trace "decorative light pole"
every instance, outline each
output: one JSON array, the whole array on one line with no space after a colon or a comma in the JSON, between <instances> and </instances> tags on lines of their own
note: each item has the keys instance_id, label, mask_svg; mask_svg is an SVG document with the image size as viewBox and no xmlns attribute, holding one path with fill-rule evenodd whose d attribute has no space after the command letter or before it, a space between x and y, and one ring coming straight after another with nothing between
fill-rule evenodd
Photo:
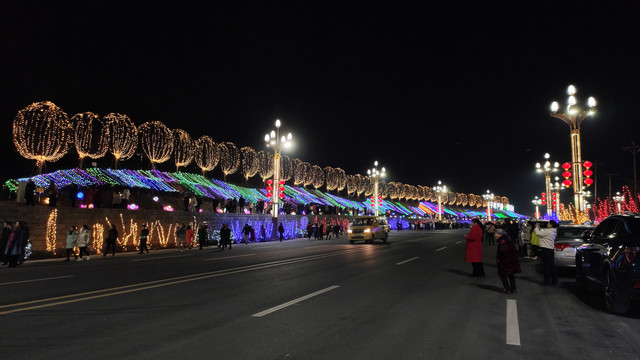
<instances>
[{"instance_id":1,"label":"decorative light pole","mask_svg":"<svg viewBox=\"0 0 640 360\"><path fill-rule=\"evenodd\" d=\"M491 221L492 217L490 216L492 215L491 211L491 207L493 203L494 197L496 196L488 190L487 191L484 195L483 193L483 197L487 204L487 208L486 212L487 216L487 221Z\"/></svg>"},{"instance_id":2,"label":"decorative light pole","mask_svg":"<svg viewBox=\"0 0 640 360\"><path fill-rule=\"evenodd\" d=\"M558 113L559 105L556 101L552 102L550 116L562 120L567 123L570 127L571 144L574 193L574 199L576 208L582 211L586 210L584 199L582 195L583 174L582 169L581 144L580 135L580 124L586 117L595 114L596 101L594 97L589 97L587 101L587 109L581 109L577 104L576 95L576 88L570 84L567 90L568 97L566 109L565 113Z\"/></svg>"},{"instance_id":3,"label":"decorative light pole","mask_svg":"<svg viewBox=\"0 0 640 360\"><path fill-rule=\"evenodd\" d=\"M535 206L535 217L538 221L540 218L539 206L542 202L541 199L539 199L536 195L535 197L532 201L532 202Z\"/></svg>"},{"instance_id":4,"label":"decorative light pole","mask_svg":"<svg viewBox=\"0 0 640 360\"><path fill-rule=\"evenodd\" d=\"M624 194L623 196L620 192L616 192L616 196L613 197L613 198L617 205L617 209L619 213L620 212L622 211L621 207L621 203L625 201Z\"/></svg>"},{"instance_id":5,"label":"decorative light pole","mask_svg":"<svg viewBox=\"0 0 640 360\"><path fill-rule=\"evenodd\" d=\"M544 173L545 177L545 195L550 197L550 192L551 188L550 183L550 176L551 172L556 172L559 168L559 163L557 162L553 163L553 166L549 160L550 156L548 153L545 153L544 157L545 159L545 164L536 163L536 171ZM546 203L547 209L547 213L549 216L552 215L553 209L553 205L547 199Z\"/></svg>"},{"instance_id":6,"label":"decorative light pole","mask_svg":"<svg viewBox=\"0 0 640 360\"><path fill-rule=\"evenodd\" d=\"M446 193L447 189L446 186L442 185L442 181L438 181L438 185L433 187L437 195L438 203L438 220L442 220L442 193Z\"/></svg>"},{"instance_id":7,"label":"decorative light pole","mask_svg":"<svg viewBox=\"0 0 640 360\"><path fill-rule=\"evenodd\" d=\"M560 192L563 188L561 184L559 182L559 177L555 176L555 183L551 183L551 190L553 191L552 196L552 200L555 200L555 204L555 208L556 214L560 214L561 207L560 204ZM554 193L555 195L555 199L554 198Z\"/></svg>"},{"instance_id":8,"label":"decorative light pole","mask_svg":"<svg viewBox=\"0 0 640 360\"><path fill-rule=\"evenodd\" d=\"M273 224L272 237L274 240L278 237L277 233L279 208L279 201L284 195L283 191L284 189L284 181L280 181L281 155L282 148L287 148L291 146L292 134L290 133L286 136L281 137L279 132L281 124L280 120L278 118L275 123L276 129L265 135L264 139L267 147L272 147L274 150L274 155L273 159L274 163L273 180L273 190L271 194L272 210L272 220Z\"/></svg>"},{"instance_id":9,"label":"decorative light pole","mask_svg":"<svg viewBox=\"0 0 640 360\"><path fill-rule=\"evenodd\" d=\"M367 170L368 176L373 179L374 183L373 203L374 207L374 215L377 216L379 215L380 196L379 195L379 178L386 176L385 168L383 167L378 171L378 161L374 161L374 168Z\"/></svg>"}]
</instances>

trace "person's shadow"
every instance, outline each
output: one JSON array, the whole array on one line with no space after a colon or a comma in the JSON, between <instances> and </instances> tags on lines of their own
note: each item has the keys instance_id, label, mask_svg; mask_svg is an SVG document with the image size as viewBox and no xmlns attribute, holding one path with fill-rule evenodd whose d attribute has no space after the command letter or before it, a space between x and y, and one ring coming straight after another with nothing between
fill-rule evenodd
<instances>
[{"instance_id":1,"label":"person's shadow","mask_svg":"<svg viewBox=\"0 0 640 360\"><path fill-rule=\"evenodd\" d=\"M479 288L485 290L496 292L500 292L503 288L498 286L482 284L473 284L475 285Z\"/></svg>"}]
</instances>

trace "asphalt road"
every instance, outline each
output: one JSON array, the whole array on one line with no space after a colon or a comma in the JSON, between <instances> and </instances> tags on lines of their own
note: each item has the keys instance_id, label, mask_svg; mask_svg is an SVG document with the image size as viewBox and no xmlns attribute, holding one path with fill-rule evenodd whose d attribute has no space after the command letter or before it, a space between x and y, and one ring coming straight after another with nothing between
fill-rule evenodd
<instances>
[{"instance_id":1,"label":"asphalt road","mask_svg":"<svg viewBox=\"0 0 640 360\"><path fill-rule=\"evenodd\" d=\"M392 232L389 244L349 244L345 237L321 241L298 239L290 241L233 246L232 251L210 247L203 250L161 250L142 255L117 253L115 257L94 257L89 261L64 263L60 260L34 261L17 268L0 267L0 357L11 359L367 359L640 359L640 316L637 311L628 316L611 315L605 311L598 293L577 295L572 277L561 277L559 286L545 287L536 261L521 258L523 272L517 276L518 294L505 295L498 292L502 286L495 269L495 246L484 246L485 278L470 278L471 265L464 262L464 230Z\"/></svg>"}]
</instances>

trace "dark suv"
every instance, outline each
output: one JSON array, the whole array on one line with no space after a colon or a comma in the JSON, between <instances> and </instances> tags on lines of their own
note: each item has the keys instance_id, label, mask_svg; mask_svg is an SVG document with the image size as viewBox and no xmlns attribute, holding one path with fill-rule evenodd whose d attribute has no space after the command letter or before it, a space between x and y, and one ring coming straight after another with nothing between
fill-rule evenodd
<instances>
[{"instance_id":1,"label":"dark suv","mask_svg":"<svg viewBox=\"0 0 640 360\"><path fill-rule=\"evenodd\" d=\"M634 213L614 213L599 224L585 241L577 250L575 259L577 282L580 289L584 290L595 284L603 290L605 305L608 311L618 313L625 313L629 311L633 302L640 299L640 214Z\"/></svg>"}]
</instances>

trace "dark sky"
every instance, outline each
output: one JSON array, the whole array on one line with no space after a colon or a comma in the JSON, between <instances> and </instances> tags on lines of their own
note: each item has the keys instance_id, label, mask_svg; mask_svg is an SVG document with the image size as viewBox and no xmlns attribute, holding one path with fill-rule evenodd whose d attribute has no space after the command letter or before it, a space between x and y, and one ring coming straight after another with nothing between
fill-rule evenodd
<instances>
[{"instance_id":1,"label":"dark sky","mask_svg":"<svg viewBox=\"0 0 640 360\"><path fill-rule=\"evenodd\" d=\"M621 147L640 140L640 72L640 32L636 2L568 1L525 1L488 5L484 2L413 6L375 1L349 5L328 2L228 1L226 5L201 5L194 2L124 2L104 1L66 2L2 1L0 12L0 125L5 130L3 178L28 176L34 163L23 159L11 145L11 125L16 112L35 101L51 100L70 115L88 110L103 115L112 112L128 114L137 125L158 119L171 128L184 128L195 138L207 134L215 140L263 149L263 135L272 129L275 118L281 118L284 130L292 132L297 146L288 154L317 165L343 168L348 174L365 173L376 159L388 170L388 180L431 187L440 179L455 192L483 194L486 190L509 197L519 213L531 214L530 200L544 190L544 177L532 170L547 151L555 161L570 161L569 125L548 116L551 101L565 102L567 85L576 85L580 102L593 95L598 101L598 114L582 123L583 158L598 163L598 191L601 195L608 186L608 173L612 173L614 192L632 178L633 157ZM57 163L48 164L48 170L72 167L76 156L70 153ZM172 161L160 166L160 170L173 171ZM97 162L104 167L111 165L111 156ZM137 167L135 159L123 163L123 167Z\"/></svg>"}]
</instances>

